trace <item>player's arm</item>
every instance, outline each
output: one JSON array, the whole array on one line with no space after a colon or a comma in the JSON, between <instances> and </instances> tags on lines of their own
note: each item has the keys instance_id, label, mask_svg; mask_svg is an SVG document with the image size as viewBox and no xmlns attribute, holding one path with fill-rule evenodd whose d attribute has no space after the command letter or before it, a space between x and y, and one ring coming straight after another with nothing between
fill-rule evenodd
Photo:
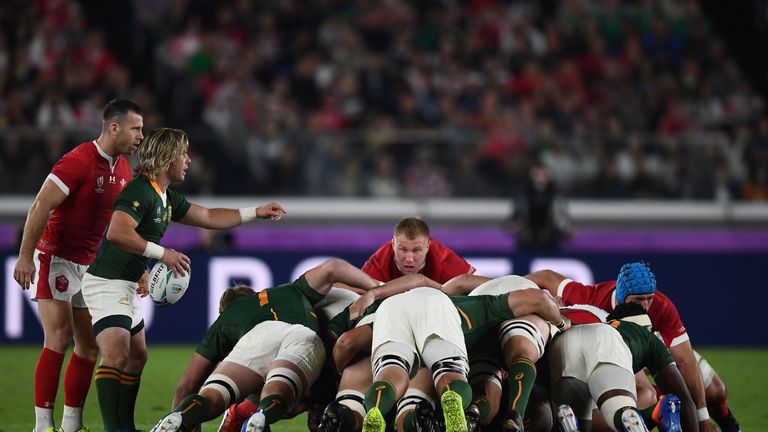
<instances>
[{"instance_id":1,"label":"player's arm","mask_svg":"<svg viewBox=\"0 0 768 432\"><path fill-rule=\"evenodd\" d=\"M392 280L380 286L371 288L361 295L362 296L349 306L350 315L350 319L354 320L360 317L364 312L374 301L392 296L409 290L418 287L427 287L440 289L441 285L435 281L421 274L417 273L403 276Z\"/></svg>"},{"instance_id":2,"label":"player's arm","mask_svg":"<svg viewBox=\"0 0 768 432\"><path fill-rule=\"evenodd\" d=\"M566 279L565 276L551 270L546 269L534 272L527 275L525 277L533 282L541 288L549 291L552 295L554 297L558 296L558 288L562 281Z\"/></svg>"},{"instance_id":3,"label":"player's arm","mask_svg":"<svg viewBox=\"0 0 768 432\"><path fill-rule=\"evenodd\" d=\"M169 267L174 273L183 275L190 270L190 260L186 255L169 248L164 248L152 242L149 242L141 237L136 230L138 223L132 216L121 210L115 210L112 215L106 237L113 244L127 252L138 255L142 255L154 259L158 259Z\"/></svg>"},{"instance_id":4,"label":"player's arm","mask_svg":"<svg viewBox=\"0 0 768 432\"><path fill-rule=\"evenodd\" d=\"M518 317L533 314L535 314L557 327L559 330L564 331L570 327L570 320L561 314L558 306L551 295L538 289L525 289L517 291L512 291L507 294L507 301L510 311L514 317Z\"/></svg>"},{"instance_id":5,"label":"player's arm","mask_svg":"<svg viewBox=\"0 0 768 432\"><path fill-rule=\"evenodd\" d=\"M464 274L452 278L442 286L442 291L449 295L464 295L468 294L481 284L491 279L491 278L483 276L468 274Z\"/></svg>"},{"instance_id":6,"label":"player's arm","mask_svg":"<svg viewBox=\"0 0 768 432\"><path fill-rule=\"evenodd\" d=\"M195 226L210 229L227 229L235 227L255 219L270 219L277 221L286 213L283 207L279 204L273 202L259 207L243 208L239 209L219 208L207 208L192 203L187 213L178 221L186 225Z\"/></svg>"},{"instance_id":7,"label":"player's arm","mask_svg":"<svg viewBox=\"0 0 768 432\"><path fill-rule=\"evenodd\" d=\"M183 398L198 391L204 381L214 369L215 364L206 358L195 352L175 389L172 408L176 407Z\"/></svg>"},{"instance_id":8,"label":"player's arm","mask_svg":"<svg viewBox=\"0 0 768 432\"><path fill-rule=\"evenodd\" d=\"M31 283L34 283L35 269L33 258L35 247L41 236L48 220L50 211L57 207L67 198L67 194L51 180L47 178L41 187L35 199L28 212L23 232L18 258L14 270L14 279L21 285L22 289L28 289Z\"/></svg>"},{"instance_id":9,"label":"player's arm","mask_svg":"<svg viewBox=\"0 0 768 432\"><path fill-rule=\"evenodd\" d=\"M697 415L697 409L684 380L677 367L674 363L671 363L661 369L654 375L654 379L664 394L675 394L681 400L681 415L683 431L699 431L699 425Z\"/></svg>"},{"instance_id":10,"label":"player's arm","mask_svg":"<svg viewBox=\"0 0 768 432\"><path fill-rule=\"evenodd\" d=\"M698 418L706 418L699 423L700 430L705 431L714 430L712 424L708 419L708 414L704 415L707 407L703 382L700 369L698 363L695 358L690 341L687 340L668 348L678 366L678 368L695 404L697 410L700 410L701 415L696 414Z\"/></svg>"}]
</instances>

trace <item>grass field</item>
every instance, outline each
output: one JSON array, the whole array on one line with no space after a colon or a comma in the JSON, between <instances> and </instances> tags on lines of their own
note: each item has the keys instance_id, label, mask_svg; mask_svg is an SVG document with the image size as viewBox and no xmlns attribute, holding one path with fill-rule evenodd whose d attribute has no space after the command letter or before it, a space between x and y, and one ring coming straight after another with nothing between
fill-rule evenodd
<instances>
[{"instance_id":1,"label":"grass field","mask_svg":"<svg viewBox=\"0 0 768 432\"><path fill-rule=\"evenodd\" d=\"M762 432L768 430L768 399L764 390L768 382L768 372L765 366L768 362L768 350L748 349L701 349L700 353L706 357L729 387L729 404L742 425L743 432ZM0 368L3 372L0 387L0 432L31 431L34 425L32 377L40 347L5 346L0 348ZM188 346L150 346L149 362L144 374L136 410L137 427L149 430L159 418L169 411L174 387L192 354L193 348ZM94 432L101 430L101 421L93 386L85 410L85 422ZM292 432L305 431L306 416L302 415L292 420L280 422L272 427L273 432ZM63 399L63 385L60 385L55 419L60 422ZM218 425L218 419L204 424L203 431L215 431Z\"/></svg>"}]
</instances>

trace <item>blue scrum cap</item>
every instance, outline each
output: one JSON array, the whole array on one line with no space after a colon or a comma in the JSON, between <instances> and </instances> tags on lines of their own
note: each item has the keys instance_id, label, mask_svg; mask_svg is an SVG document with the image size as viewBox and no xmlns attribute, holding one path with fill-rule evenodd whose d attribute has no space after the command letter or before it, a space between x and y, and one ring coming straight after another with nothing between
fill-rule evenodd
<instances>
[{"instance_id":1,"label":"blue scrum cap","mask_svg":"<svg viewBox=\"0 0 768 432\"><path fill-rule=\"evenodd\" d=\"M642 295L656 292L656 279L654 274L646 263L642 262L625 263L620 270L616 282L616 298L619 303L624 303L627 295Z\"/></svg>"}]
</instances>

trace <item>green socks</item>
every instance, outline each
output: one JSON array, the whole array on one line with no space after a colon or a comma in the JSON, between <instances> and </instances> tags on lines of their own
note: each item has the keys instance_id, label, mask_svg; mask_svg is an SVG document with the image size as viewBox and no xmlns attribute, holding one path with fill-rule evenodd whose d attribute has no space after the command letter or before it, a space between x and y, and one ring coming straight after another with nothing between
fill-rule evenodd
<instances>
[{"instance_id":1,"label":"green socks","mask_svg":"<svg viewBox=\"0 0 768 432\"><path fill-rule=\"evenodd\" d=\"M514 361L512 365L508 368L508 381L510 400L510 409L514 410L523 416L537 375L535 365L528 360L520 358Z\"/></svg>"},{"instance_id":2,"label":"green socks","mask_svg":"<svg viewBox=\"0 0 768 432\"><path fill-rule=\"evenodd\" d=\"M396 400L396 392L394 386L387 381L375 381L365 393L365 408L369 410L374 407L378 407L384 417L394 407Z\"/></svg>"}]
</instances>

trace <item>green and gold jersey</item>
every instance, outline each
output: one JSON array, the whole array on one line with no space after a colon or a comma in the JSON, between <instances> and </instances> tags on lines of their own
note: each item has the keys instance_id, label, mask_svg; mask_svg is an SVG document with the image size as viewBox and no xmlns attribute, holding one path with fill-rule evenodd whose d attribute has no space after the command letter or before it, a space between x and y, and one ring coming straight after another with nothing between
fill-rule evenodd
<instances>
[{"instance_id":1,"label":"green and gold jersey","mask_svg":"<svg viewBox=\"0 0 768 432\"><path fill-rule=\"evenodd\" d=\"M469 349L483 337L489 330L494 329L497 325L506 320L514 318L507 303L507 294L502 294L498 295L458 296L449 296L460 315L462 328L465 338L467 349Z\"/></svg>"},{"instance_id":2,"label":"green and gold jersey","mask_svg":"<svg viewBox=\"0 0 768 432\"><path fill-rule=\"evenodd\" d=\"M645 328L632 322L615 320L608 323L621 334L624 341L628 346L632 354L632 366L635 373L646 367L647 367L653 376L661 369L670 364L675 362L669 351L661 340Z\"/></svg>"},{"instance_id":3,"label":"green and gold jersey","mask_svg":"<svg viewBox=\"0 0 768 432\"><path fill-rule=\"evenodd\" d=\"M183 196L172 190L168 189L164 198L158 187L144 175L139 175L126 186L119 195L114 205L114 211L120 210L128 214L138 222L136 232L144 239L158 244L171 221L179 221L187 212L191 205ZM92 275L108 279L117 279L137 282L146 270L149 259L144 256L127 252L107 240L105 232L97 257L87 271Z\"/></svg>"},{"instance_id":4,"label":"green and gold jersey","mask_svg":"<svg viewBox=\"0 0 768 432\"><path fill-rule=\"evenodd\" d=\"M200 355L215 363L222 360L233 348L240 338L258 324L267 321L278 321L294 324L304 325L317 333L319 329L318 318L311 307L325 297L309 286L303 275L292 284L284 284L258 292L257 295L240 297L231 302L207 331L196 351Z\"/></svg>"}]
</instances>

